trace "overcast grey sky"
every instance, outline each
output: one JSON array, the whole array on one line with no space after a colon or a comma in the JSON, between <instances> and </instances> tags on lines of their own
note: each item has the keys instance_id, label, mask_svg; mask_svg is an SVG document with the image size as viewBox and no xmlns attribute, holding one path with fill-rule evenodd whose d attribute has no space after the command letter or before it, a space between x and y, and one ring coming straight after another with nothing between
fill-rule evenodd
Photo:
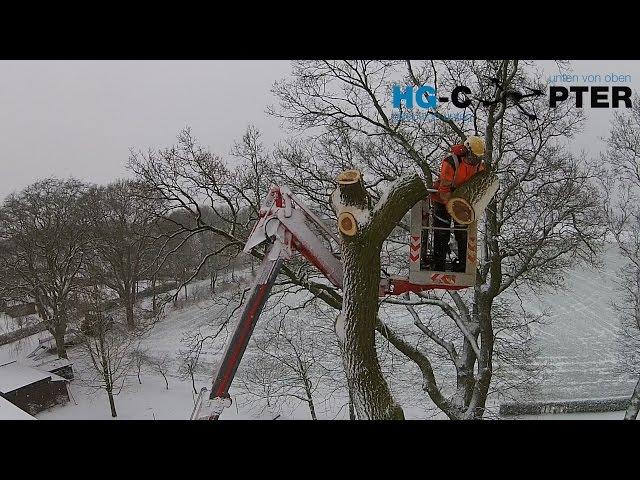
<instances>
[{"instance_id":1,"label":"overcast grey sky","mask_svg":"<svg viewBox=\"0 0 640 480\"><path fill-rule=\"evenodd\" d=\"M262 130L265 142L270 142L279 137L279 122L264 113L266 105L272 102L269 91L274 81L288 75L291 66L289 61L0 61L0 198L45 176L75 177L98 183L103 183L128 174L125 168L130 148L164 147L173 144L179 131L188 124L197 138L216 153L225 155L251 122Z\"/></svg>"},{"instance_id":2,"label":"overcast grey sky","mask_svg":"<svg viewBox=\"0 0 640 480\"><path fill-rule=\"evenodd\" d=\"M127 175L125 167L130 148L166 147L172 144L181 129L189 125L198 139L215 153L225 155L251 122L262 130L267 145L284 136L278 121L264 114L265 107L274 101L270 93L272 82L290 74L290 61L0 61L0 198L38 179L52 175L63 177L74 176L91 182L102 183ZM575 74L631 74L634 93L640 91L640 61L577 61L572 63ZM574 152L584 148L595 154L601 145L598 137L606 135L611 109L585 109L588 121L584 132L573 145ZM539 62L550 75L556 73L554 62Z\"/></svg>"}]
</instances>

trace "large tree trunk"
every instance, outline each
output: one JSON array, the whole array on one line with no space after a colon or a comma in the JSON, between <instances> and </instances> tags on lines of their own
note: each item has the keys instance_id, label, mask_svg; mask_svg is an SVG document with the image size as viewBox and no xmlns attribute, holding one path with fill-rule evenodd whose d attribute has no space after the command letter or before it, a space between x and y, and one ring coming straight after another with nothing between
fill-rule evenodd
<instances>
[{"instance_id":1,"label":"large tree trunk","mask_svg":"<svg viewBox=\"0 0 640 480\"><path fill-rule=\"evenodd\" d=\"M359 419L404 419L403 410L394 400L380 367L375 346L375 330L378 312L378 296L380 281L380 255L383 242L406 212L418 201L427 195L426 189L421 179L416 175L404 178L391 186L388 194L381 203L372 208L371 199L366 191L360 172L350 170L338 175L338 187L331 197L342 238L341 250L343 269L343 308L335 324L348 385L352 398L354 409Z\"/></svg>"},{"instance_id":2,"label":"large tree trunk","mask_svg":"<svg viewBox=\"0 0 640 480\"><path fill-rule=\"evenodd\" d=\"M465 337L461 357L461 363L457 370L457 376L456 393L454 397L453 402L462 413L468 408L471 400L475 384L474 369L477 358L469 342ZM477 342L477 334L476 339Z\"/></svg>"},{"instance_id":3,"label":"large tree trunk","mask_svg":"<svg viewBox=\"0 0 640 480\"><path fill-rule=\"evenodd\" d=\"M365 237L355 241L343 242L342 257L344 272L343 309L336 322L336 329L339 339L343 361L349 388L352 392L354 405L359 419L403 419L404 415L401 407L396 404L390 392L380 367L375 346L375 328L378 309L377 299L379 286L380 264L380 247L370 243Z\"/></svg>"},{"instance_id":4,"label":"large tree trunk","mask_svg":"<svg viewBox=\"0 0 640 480\"><path fill-rule=\"evenodd\" d=\"M637 417L640 410L640 377L633 392L630 403L625 413L624 420L635 420Z\"/></svg>"},{"instance_id":5,"label":"large tree trunk","mask_svg":"<svg viewBox=\"0 0 640 480\"><path fill-rule=\"evenodd\" d=\"M131 330L135 329L134 306L134 301L133 296L130 295L126 300L126 319L128 328Z\"/></svg>"},{"instance_id":6,"label":"large tree trunk","mask_svg":"<svg viewBox=\"0 0 640 480\"><path fill-rule=\"evenodd\" d=\"M67 359L68 357L66 350L65 343L64 339L66 331L66 325L64 321L59 319L60 318L55 318L55 322L54 327L51 332L53 334L56 345L57 357Z\"/></svg>"},{"instance_id":7,"label":"large tree trunk","mask_svg":"<svg viewBox=\"0 0 640 480\"><path fill-rule=\"evenodd\" d=\"M343 297L343 308L336 321L336 328L349 389L352 392L354 407L359 419L404 419L402 408L395 403L380 367L375 346L375 331L378 309L378 294L380 279L380 253L382 244L371 231L362 225L358 225L358 219L362 220L370 213L371 200L364 187L360 173L354 170L343 172L338 178L338 189L333 196L333 201L339 221L339 229L342 233Z\"/></svg>"},{"instance_id":8,"label":"large tree trunk","mask_svg":"<svg viewBox=\"0 0 640 480\"><path fill-rule=\"evenodd\" d=\"M467 418L476 419L481 419L485 413L486 403L493 372L493 365L494 335L492 326L491 305L492 299L484 299L479 302L478 308L480 321L480 345L479 345L481 356L477 360L477 373L474 390L466 414Z\"/></svg>"},{"instance_id":9,"label":"large tree trunk","mask_svg":"<svg viewBox=\"0 0 640 480\"><path fill-rule=\"evenodd\" d=\"M114 398L111 386L107 389L107 393L109 401L112 419L117 417L117 415Z\"/></svg>"}]
</instances>

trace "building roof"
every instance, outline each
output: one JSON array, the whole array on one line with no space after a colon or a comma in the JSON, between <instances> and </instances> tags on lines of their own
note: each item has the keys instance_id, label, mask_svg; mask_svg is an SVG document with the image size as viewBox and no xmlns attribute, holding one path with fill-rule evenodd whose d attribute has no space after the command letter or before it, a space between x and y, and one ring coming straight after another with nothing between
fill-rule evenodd
<instances>
[{"instance_id":1,"label":"building roof","mask_svg":"<svg viewBox=\"0 0 640 480\"><path fill-rule=\"evenodd\" d=\"M14 361L0 366L0 393L6 394L20 388L48 378L51 378L52 374L47 372L41 371L25 365L19 364Z\"/></svg>"},{"instance_id":2,"label":"building roof","mask_svg":"<svg viewBox=\"0 0 640 480\"><path fill-rule=\"evenodd\" d=\"M1 396L0 397L0 420L35 420L36 418L19 408Z\"/></svg>"},{"instance_id":3,"label":"building roof","mask_svg":"<svg viewBox=\"0 0 640 480\"><path fill-rule=\"evenodd\" d=\"M57 375L53 373L49 373L52 382L56 382L60 381L69 383L69 380L61 376Z\"/></svg>"},{"instance_id":4,"label":"building roof","mask_svg":"<svg viewBox=\"0 0 640 480\"><path fill-rule=\"evenodd\" d=\"M0 365L8 363L17 360L20 362L38 347L41 338L49 332L40 332L13 342L8 343L0 346Z\"/></svg>"},{"instance_id":5,"label":"building roof","mask_svg":"<svg viewBox=\"0 0 640 480\"><path fill-rule=\"evenodd\" d=\"M60 358L55 354L50 354L43 348L39 346L38 348L24 358L20 360L22 364L30 366L39 370L43 370L48 372L72 365L72 363L67 359Z\"/></svg>"},{"instance_id":6,"label":"building roof","mask_svg":"<svg viewBox=\"0 0 640 480\"><path fill-rule=\"evenodd\" d=\"M48 372L72 365L72 363L67 359L62 359L57 357L55 358L47 359L47 360L36 363L35 362L33 366L41 370L44 370Z\"/></svg>"}]
</instances>

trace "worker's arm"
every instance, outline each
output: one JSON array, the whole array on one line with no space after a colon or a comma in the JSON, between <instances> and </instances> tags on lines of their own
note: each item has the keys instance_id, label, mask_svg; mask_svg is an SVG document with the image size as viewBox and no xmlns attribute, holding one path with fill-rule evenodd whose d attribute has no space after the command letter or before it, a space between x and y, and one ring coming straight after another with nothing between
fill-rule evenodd
<instances>
[{"instance_id":1,"label":"worker's arm","mask_svg":"<svg viewBox=\"0 0 640 480\"><path fill-rule=\"evenodd\" d=\"M439 195L445 202L449 200L452 191L455 172L454 168L447 162L443 160L439 179L438 191Z\"/></svg>"}]
</instances>

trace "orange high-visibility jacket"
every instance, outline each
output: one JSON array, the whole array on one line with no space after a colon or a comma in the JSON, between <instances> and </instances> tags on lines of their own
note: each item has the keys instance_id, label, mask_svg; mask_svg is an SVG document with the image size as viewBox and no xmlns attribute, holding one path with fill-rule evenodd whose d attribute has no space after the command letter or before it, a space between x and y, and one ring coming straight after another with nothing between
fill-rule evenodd
<instances>
[{"instance_id":1,"label":"orange high-visibility jacket","mask_svg":"<svg viewBox=\"0 0 640 480\"><path fill-rule=\"evenodd\" d=\"M471 165L464 161L462 157L458 156L458 165L456 169L453 153L443 159L439 180L434 183L434 188L438 189L439 193L431 196L432 200L441 203L447 203L440 197L440 193L450 192L454 191L457 187L466 182L475 174L485 169L485 164L482 162L477 165Z\"/></svg>"}]
</instances>

